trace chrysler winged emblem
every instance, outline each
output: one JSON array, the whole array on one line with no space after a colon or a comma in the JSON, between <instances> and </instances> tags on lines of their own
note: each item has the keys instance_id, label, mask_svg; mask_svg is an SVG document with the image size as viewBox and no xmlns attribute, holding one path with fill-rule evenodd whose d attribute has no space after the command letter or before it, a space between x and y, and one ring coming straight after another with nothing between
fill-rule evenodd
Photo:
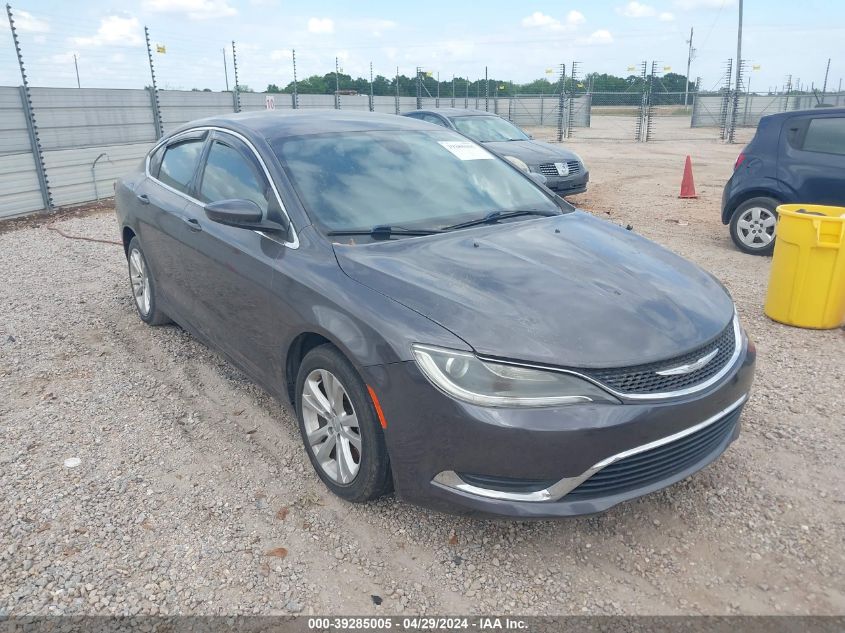
<instances>
[{"instance_id":1,"label":"chrysler winged emblem","mask_svg":"<svg viewBox=\"0 0 845 633\"><path fill-rule=\"evenodd\" d=\"M665 370L657 371L656 374L663 376L672 376L688 374L697 370L703 367L715 357L719 350L718 347L713 350L701 358L693 362Z\"/></svg>"}]
</instances>

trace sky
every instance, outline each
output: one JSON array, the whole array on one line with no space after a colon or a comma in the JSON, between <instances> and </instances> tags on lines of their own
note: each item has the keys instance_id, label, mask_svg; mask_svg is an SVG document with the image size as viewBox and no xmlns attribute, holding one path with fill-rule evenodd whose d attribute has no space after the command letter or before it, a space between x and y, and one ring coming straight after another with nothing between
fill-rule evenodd
<instances>
[{"instance_id":1,"label":"sky","mask_svg":"<svg viewBox=\"0 0 845 633\"><path fill-rule=\"evenodd\" d=\"M158 88L221 90L233 84L232 41L236 43L239 82L261 91L271 82L283 86L293 79L291 52L295 48L298 78L334 71L336 57L344 73L367 77L372 62L374 74L412 76L418 66L447 81L456 75L483 79L486 65L491 77L519 82L556 77L546 70L578 60L581 76L591 71L626 76L644 60L657 61L659 71L685 73L690 29L694 28L691 79L700 76L702 89L718 88L726 59L736 56L738 0L617 0L449 2L434 0L419 3L376 0L306 2L300 0L16 0L13 12L31 85L76 87L75 55L82 87L137 88L151 83L143 27L148 26L152 47L163 46L166 53L153 52ZM827 89L836 89L845 73L845 3L840 0L745 0L742 56L748 63L752 91L781 88L789 74L803 85L821 88L828 58L832 58ZM0 29L0 85L21 84L11 33L5 18Z\"/></svg>"}]
</instances>

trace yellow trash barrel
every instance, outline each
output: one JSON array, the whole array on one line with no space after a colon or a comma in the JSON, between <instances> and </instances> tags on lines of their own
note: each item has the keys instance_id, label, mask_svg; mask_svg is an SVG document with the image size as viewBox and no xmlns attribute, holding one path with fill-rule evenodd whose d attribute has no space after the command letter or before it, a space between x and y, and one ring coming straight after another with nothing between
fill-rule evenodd
<instances>
[{"instance_id":1,"label":"yellow trash barrel","mask_svg":"<svg viewBox=\"0 0 845 633\"><path fill-rule=\"evenodd\" d=\"M777 207L778 221L770 277L764 311L773 320L799 327L824 329L835 328L845 323L845 207L802 204L788 204Z\"/></svg>"}]
</instances>

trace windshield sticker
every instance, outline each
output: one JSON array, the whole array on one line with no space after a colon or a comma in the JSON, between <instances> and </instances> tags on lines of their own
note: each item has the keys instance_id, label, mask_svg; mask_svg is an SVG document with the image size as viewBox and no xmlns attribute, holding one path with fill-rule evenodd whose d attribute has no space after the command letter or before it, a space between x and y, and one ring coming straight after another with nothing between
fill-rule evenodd
<instances>
[{"instance_id":1,"label":"windshield sticker","mask_svg":"<svg viewBox=\"0 0 845 633\"><path fill-rule=\"evenodd\" d=\"M461 160L482 160L493 159L493 155L483 148L473 143L464 141L439 141L439 144L452 154Z\"/></svg>"}]
</instances>

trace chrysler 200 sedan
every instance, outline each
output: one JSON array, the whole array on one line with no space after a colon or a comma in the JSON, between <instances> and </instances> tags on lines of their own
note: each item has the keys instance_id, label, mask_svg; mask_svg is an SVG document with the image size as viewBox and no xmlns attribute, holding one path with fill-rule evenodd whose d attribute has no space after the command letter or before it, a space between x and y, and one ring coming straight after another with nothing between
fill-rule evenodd
<instances>
[{"instance_id":1,"label":"chrysler 200 sedan","mask_svg":"<svg viewBox=\"0 0 845 633\"><path fill-rule=\"evenodd\" d=\"M394 490L403 499L443 510L488 515L548 517L594 513L684 479L716 459L738 435L740 415L752 381L755 349L741 328L731 297L713 276L646 239L576 209L488 150L451 130L392 115L297 110L214 117L189 124L158 141L139 169L116 183L116 204L134 299L140 318L151 326L173 321L216 349L277 398L293 403L304 446L318 476L332 492L349 501L364 502Z\"/></svg>"}]
</instances>

